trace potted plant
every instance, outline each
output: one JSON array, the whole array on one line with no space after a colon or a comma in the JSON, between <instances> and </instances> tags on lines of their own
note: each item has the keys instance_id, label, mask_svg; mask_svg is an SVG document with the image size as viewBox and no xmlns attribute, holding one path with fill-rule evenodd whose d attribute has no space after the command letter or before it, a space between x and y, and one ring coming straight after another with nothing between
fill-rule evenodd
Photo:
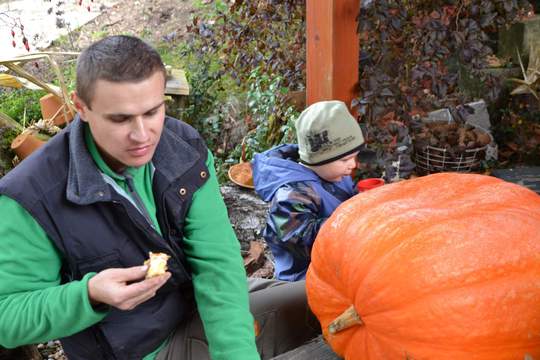
<instances>
[{"instance_id":1,"label":"potted plant","mask_svg":"<svg viewBox=\"0 0 540 360\"><path fill-rule=\"evenodd\" d=\"M44 90L48 93L40 99L42 119L36 121L32 121L30 126L25 125L27 119L22 119L22 124L11 118L6 114L0 112L0 126L10 128L17 134L10 143L10 148L17 156L19 160L23 160L32 152L45 143L48 138L60 130L58 127L72 120L75 113L75 110L69 99L66 85L61 70L51 55L75 55L79 53L36 53L18 57L0 60L0 64L7 68L12 74L0 73L0 86L15 88L25 88L33 90ZM59 86L47 83L36 77L24 69L21 64L30 61L36 61L41 59L48 60L58 79ZM11 130L10 135L14 134Z\"/></svg>"}]
</instances>

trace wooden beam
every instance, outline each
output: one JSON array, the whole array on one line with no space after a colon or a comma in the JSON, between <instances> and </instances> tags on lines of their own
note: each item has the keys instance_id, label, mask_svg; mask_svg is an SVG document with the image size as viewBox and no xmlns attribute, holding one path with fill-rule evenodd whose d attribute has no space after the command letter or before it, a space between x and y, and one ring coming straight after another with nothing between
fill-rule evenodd
<instances>
[{"instance_id":1,"label":"wooden beam","mask_svg":"<svg viewBox=\"0 0 540 360\"><path fill-rule=\"evenodd\" d=\"M358 80L359 68L359 42L356 18L359 12L360 0L307 0L306 19L307 59L307 105L324 100L342 100L350 107L351 102L355 95L354 88Z\"/></svg>"}]
</instances>

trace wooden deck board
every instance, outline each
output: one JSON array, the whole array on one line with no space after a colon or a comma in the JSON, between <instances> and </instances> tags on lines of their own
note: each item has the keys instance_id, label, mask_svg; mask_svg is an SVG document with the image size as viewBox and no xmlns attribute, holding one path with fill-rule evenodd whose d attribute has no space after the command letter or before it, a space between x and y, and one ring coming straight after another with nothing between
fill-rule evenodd
<instances>
[{"instance_id":1,"label":"wooden deck board","mask_svg":"<svg viewBox=\"0 0 540 360\"><path fill-rule=\"evenodd\" d=\"M337 356L325 342L321 335L319 337L300 347L290 351L286 353L273 358L272 360L337 360L342 359Z\"/></svg>"}]
</instances>

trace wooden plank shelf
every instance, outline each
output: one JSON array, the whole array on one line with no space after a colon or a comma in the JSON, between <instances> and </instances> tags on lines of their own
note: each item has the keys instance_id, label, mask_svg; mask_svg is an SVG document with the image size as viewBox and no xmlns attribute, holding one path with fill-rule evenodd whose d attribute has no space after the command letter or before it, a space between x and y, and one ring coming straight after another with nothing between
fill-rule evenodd
<instances>
[{"instance_id":1,"label":"wooden plank shelf","mask_svg":"<svg viewBox=\"0 0 540 360\"><path fill-rule=\"evenodd\" d=\"M168 76L167 77L165 93L167 95L189 95L190 90L189 86L184 70L178 69L167 69Z\"/></svg>"}]
</instances>

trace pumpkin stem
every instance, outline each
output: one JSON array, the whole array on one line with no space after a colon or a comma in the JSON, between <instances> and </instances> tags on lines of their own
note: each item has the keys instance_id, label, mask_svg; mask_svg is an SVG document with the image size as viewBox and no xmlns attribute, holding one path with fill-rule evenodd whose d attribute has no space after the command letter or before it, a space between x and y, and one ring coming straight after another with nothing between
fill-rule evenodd
<instances>
[{"instance_id":1,"label":"pumpkin stem","mask_svg":"<svg viewBox=\"0 0 540 360\"><path fill-rule=\"evenodd\" d=\"M339 332L355 325L362 325L364 324L362 320L355 309L353 305L352 305L340 315L328 326L328 330L331 335L335 334Z\"/></svg>"}]
</instances>

